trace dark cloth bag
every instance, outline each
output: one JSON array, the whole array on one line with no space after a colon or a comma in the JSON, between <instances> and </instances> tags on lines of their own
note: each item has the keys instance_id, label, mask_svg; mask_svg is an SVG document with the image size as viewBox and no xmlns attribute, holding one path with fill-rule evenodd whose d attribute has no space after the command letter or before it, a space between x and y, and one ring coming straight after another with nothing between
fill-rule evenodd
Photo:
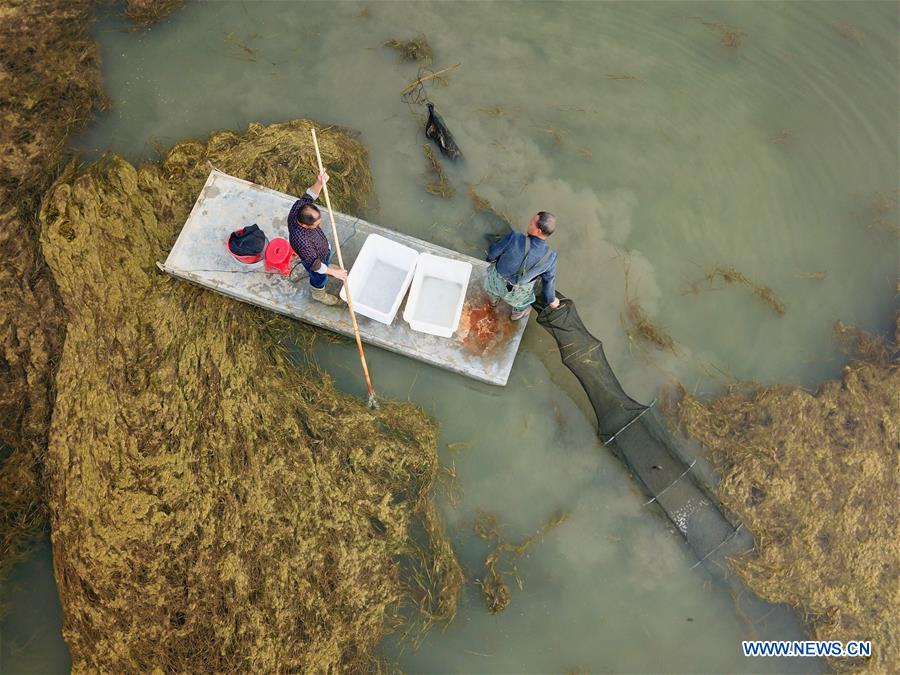
<instances>
[{"instance_id":1,"label":"dark cloth bag","mask_svg":"<svg viewBox=\"0 0 900 675\"><path fill-rule=\"evenodd\" d=\"M231 234L228 241L228 245L229 249L233 254L241 256L256 256L261 255L266 245L267 240L265 235L256 224L254 224L236 231Z\"/></svg>"}]
</instances>

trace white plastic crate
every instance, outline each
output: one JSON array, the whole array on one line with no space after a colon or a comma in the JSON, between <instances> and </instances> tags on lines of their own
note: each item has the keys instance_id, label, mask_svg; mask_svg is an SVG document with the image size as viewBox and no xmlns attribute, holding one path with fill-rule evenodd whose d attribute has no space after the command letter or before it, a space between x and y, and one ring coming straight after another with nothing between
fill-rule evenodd
<instances>
[{"instance_id":1,"label":"white plastic crate","mask_svg":"<svg viewBox=\"0 0 900 675\"><path fill-rule=\"evenodd\" d=\"M457 329L465 299L472 268L470 263L450 259L426 253L422 253L419 257L403 316L413 330L443 337L450 337Z\"/></svg>"},{"instance_id":2,"label":"white plastic crate","mask_svg":"<svg viewBox=\"0 0 900 675\"><path fill-rule=\"evenodd\" d=\"M348 283L352 297L355 312L385 324L391 324L413 277L419 253L413 249L376 234L370 234L364 243L348 275ZM346 301L346 288L342 287L340 295Z\"/></svg>"}]
</instances>

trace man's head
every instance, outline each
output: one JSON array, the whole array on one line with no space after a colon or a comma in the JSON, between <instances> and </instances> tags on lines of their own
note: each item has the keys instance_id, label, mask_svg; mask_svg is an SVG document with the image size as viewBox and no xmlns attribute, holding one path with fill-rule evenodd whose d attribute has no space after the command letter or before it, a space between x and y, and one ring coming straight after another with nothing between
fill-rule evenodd
<instances>
[{"instance_id":1,"label":"man's head","mask_svg":"<svg viewBox=\"0 0 900 675\"><path fill-rule=\"evenodd\" d=\"M555 232L556 223L556 219L554 215L545 211L538 211L532 218L528 226L528 234L542 239L546 239Z\"/></svg>"},{"instance_id":2,"label":"man's head","mask_svg":"<svg viewBox=\"0 0 900 675\"><path fill-rule=\"evenodd\" d=\"M298 216L298 221L301 227L308 229L313 229L321 225L321 214L318 208L311 204L309 204L302 207Z\"/></svg>"}]
</instances>

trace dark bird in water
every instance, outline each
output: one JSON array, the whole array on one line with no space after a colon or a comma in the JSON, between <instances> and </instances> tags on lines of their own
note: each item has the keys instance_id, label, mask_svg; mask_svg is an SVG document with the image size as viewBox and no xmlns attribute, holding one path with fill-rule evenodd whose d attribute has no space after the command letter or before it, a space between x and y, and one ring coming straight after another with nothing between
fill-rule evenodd
<instances>
[{"instance_id":1,"label":"dark bird in water","mask_svg":"<svg viewBox=\"0 0 900 675\"><path fill-rule=\"evenodd\" d=\"M455 141L452 134L446 126L441 116L435 112L433 104L429 102L427 105L429 114L425 129L425 136L435 141L444 155L453 161L463 156Z\"/></svg>"}]
</instances>

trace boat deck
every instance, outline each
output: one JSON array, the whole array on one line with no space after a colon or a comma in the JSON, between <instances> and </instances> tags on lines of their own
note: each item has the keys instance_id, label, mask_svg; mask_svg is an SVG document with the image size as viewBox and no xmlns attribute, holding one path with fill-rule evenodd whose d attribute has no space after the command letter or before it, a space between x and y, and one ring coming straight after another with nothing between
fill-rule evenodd
<instances>
[{"instance_id":1,"label":"boat deck","mask_svg":"<svg viewBox=\"0 0 900 675\"><path fill-rule=\"evenodd\" d=\"M170 274L231 297L351 337L353 333L346 305L326 306L310 298L307 274L296 258L291 276L267 272L262 262L249 265L238 262L229 254L225 243L230 233L240 227L256 223L269 238L288 237L286 217L296 198L243 180L213 169L162 269ZM509 322L506 308L491 309L482 287L488 263L416 238L389 230L361 219L334 212L345 265L350 269L367 235L376 233L419 251L471 263L473 267L459 328L451 338L441 338L412 330L402 317L405 299L390 326L357 314L362 341L493 385L506 385L527 321ZM326 207L319 205L323 215L323 229L331 242L332 236ZM329 279L329 292L336 294L340 287L335 280Z\"/></svg>"}]
</instances>

